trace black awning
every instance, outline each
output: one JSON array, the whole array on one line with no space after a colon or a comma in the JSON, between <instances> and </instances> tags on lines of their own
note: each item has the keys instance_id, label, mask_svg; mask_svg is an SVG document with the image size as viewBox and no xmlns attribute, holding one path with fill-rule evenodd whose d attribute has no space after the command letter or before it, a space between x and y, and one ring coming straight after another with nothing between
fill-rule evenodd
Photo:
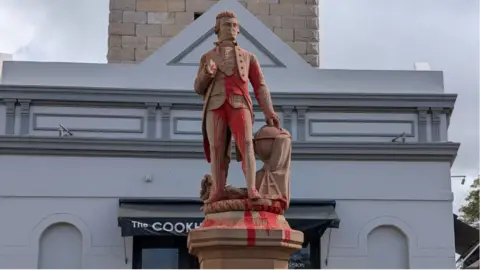
<instances>
[{"instance_id":1,"label":"black awning","mask_svg":"<svg viewBox=\"0 0 480 270\"><path fill-rule=\"evenodd\" d=\"M170 235L185 236L193 229L199 226L203 220L204 216L200 209L202 204L200 200L188 199L120 199L119 203L118 224L121 228L122 236L163 235ZM340 220L335 211L335 201L313 200L291 200L290 207L285 215L292 229L303 231L306 239L315 236L320 237L327 228L338 228Z\"/></svg>"},{"instance_id":2,"label":"black awning","mask_svg":"<svg viewBox=\"0 0 480 270\"><path fill-rule=\"evenodd\" d=\"M478 245L479 241L479 230L465 223L459 219L457 215L453 214L454 222L455 245L455 249L456 253L464 257L474 246Z\"/></svg>"}]
</instances>

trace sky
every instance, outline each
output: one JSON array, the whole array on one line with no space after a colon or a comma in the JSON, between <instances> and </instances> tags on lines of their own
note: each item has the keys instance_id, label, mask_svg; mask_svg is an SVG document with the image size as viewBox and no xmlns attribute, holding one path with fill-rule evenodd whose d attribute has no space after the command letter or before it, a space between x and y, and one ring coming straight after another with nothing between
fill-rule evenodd
<instances>
[{"instance_id":1,"label":"sky","mask_svg":"<svg viewBox=\"0 0 480 270\"><path fill-rule=\"evenodd\" d=\"M452 186L455 196L453 211L457 211L468 191L468 187L479 173L479 33L479 15L480 9L478 0L340 0L320 0L320 58L321 68L345 69L413 69L415 62L428 62L433 70L443 70L446 93L458 93L457 100L449 129L449 140L462 143L452 171L452 175L467 175L466 185L460 185L460 179L452 178ZM109 0L0 0L0 53L11 53L15 60L61 62L76 62L105 63L107 51Z\"/></svg>"}]
</instances>

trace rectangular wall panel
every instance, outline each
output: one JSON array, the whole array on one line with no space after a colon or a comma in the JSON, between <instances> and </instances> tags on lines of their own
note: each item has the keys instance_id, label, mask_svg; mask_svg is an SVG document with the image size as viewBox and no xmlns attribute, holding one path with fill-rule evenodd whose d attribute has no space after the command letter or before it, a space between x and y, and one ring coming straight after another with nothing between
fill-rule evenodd
<instances>
[{"instance_id":1,"label":"rectangular wall panel","mask_svg":"<svg viewBox=\"0 0 480 270\"><path fill-rule=\"evenodd\" d=\"M388 142L398 136L403 135L407 141L417 141L417 120L415 114L405 114L353 113L312 113L307 115L307 140L314 141L368 141L372 142L377 141Z\"/></svg>"},{"instance_id":2,"label":"rectangular wall panel","mask_svg":"<svg viewBox=\"0 0 480 270\"><path fill-rule=\"evenodd\" d=\"M32 135L51 136L59 136L60 124L72 132L74 137L101 137L124 138L144 138L146 135L146 110L139 109L93 108L78 108L56 107L34 107L32 109L30 121L30 132Z\"/></svg>"}]
</instances>

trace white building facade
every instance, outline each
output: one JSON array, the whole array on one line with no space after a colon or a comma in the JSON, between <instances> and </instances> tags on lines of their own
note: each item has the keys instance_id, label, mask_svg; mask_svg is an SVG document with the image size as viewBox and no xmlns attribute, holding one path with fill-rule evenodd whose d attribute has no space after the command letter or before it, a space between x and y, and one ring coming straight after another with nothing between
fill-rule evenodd
<instances>
[{"instance_id":1,"label":"white building facade","mask_svg":"<svg viewBox=\"0 0 480 270\"><path fill-rule=\"evenodd\" d=\"M293 134L292 175L292 206L286 215L295 228L305 230L308 236L299 267L318 268L454 268L455 254L450 173L459 145L448 140L447 129L457 95L444 94L442 73L435 71L380 71L315 69L243 6L234 0L221 0L140 64L115 63L105 64L9 62L4 64L0 96L0 217L0 268L194 268L199 266L186 250L186 233L202 220L198 198L201 177L210 169L203 156L200 123L202 99L191 90L200 55L212 46L215 15L221 10L234 10L242 25L240 45L258 56L283 126ZM240 165L232 164L228 182L238 186L244 183ZM256 129L263 125L261 113L257 113Z\"/></svg>"}]
</instances>

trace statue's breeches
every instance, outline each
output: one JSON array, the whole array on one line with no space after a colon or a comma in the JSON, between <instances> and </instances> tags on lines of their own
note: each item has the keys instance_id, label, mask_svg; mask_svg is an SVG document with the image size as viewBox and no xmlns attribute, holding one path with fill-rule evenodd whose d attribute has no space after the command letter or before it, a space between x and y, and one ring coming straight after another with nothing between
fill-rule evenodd
<instances>
[{"instance_id":1,"label":"statue's breeches","mask_svg":"<svg viewBox=\"0 0 480 270\"><path fill-rule=\"evenodd\" d=\"M206 130L210 148L211 160L212 186L210 198L221 196L223 195L227 175L229 159L227 153L228 146L231 142L228 132L228 128L233 135L238 148L242 155L242 167L249 190L255 188L255 183L256 165L253 145L252 116L249 108L234 108L226 101L220 108L213 110L206 111Z\"/></svg>"}]
</instances>

